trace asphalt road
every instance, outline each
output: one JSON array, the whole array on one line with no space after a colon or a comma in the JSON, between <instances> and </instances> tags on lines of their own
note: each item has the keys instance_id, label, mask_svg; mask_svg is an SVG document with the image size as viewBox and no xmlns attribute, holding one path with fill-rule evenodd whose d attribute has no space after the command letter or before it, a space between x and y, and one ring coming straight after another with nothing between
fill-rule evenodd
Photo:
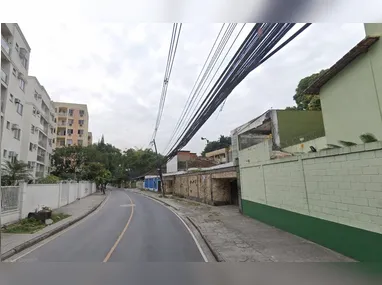
<instances>
[{"instance_id":1,"label":"asphalt road","mask_svg":"<svg viewBox=\"0 0 382 285\"><path fill-rule=\"evenodd\" d=\"M105 204L96 212L66 232L17 260L19 262L132 262L199 262L204 260L194 240L188 230L182 222L172 211L160 204L146 197L124 190L113 189Z\"/></svg>"}]
</instances>

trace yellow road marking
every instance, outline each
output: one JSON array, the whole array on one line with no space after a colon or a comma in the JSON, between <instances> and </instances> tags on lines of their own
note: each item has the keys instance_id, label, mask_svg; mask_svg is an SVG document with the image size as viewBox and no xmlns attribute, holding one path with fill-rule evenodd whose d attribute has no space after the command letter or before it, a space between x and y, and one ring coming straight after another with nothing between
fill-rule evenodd
<instances>
[{"instance_id":1,"label":"yellow road marking","mask_svg":"<svg viewBox=\"0 0 382 285\"><path fill-rule=\"evenodd\" d=\"M132 219L134 212L133 202L129 195L126 194L128 197L132 206L131 207L131 213L126 225L125 226L123 230L119 236L117 240L107 255L103 261L104 263L108 262L108 261L112 255L115 250L122 239L124 235L127 230L130 223Z\"/></svg>"}]
</instances>

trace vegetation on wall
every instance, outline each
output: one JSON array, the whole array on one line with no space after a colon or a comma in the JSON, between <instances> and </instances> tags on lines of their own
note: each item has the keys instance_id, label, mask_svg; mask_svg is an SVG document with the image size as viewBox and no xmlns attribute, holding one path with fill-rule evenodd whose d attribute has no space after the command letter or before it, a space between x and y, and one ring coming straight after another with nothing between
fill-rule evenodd
<instances>
[{"instance_id":1,"label":"vegetation on wall","mask_svg":"<svg viewBox=\"0 0 382 285\"><path fill-rule=\"evenodd\" d=\"M360 138L363 143L366 143L377 142L378 140L373 134L369 133L365 133L365 134L360 135ZM339 144L345 147L348 147L357 145L357 143L352 142L348 141L338 140ZM341 146L334 144L327 144L327 147L321 150L324 150L336 148L340 148Z\"/></svg>"},{"instance_id":2,"label":"vegetation on wall","mask_svg":"<svg viewBox=\"0 0 382 285\"><path fill-rule=\"evenodd\" d=\"M221 135L219 139L215 141L208 141L203 151L202 152L202 156L205 156L205 152L206 153L213 151L231 146L231 137L227 136Z\"/></svg>"}]
</instances>

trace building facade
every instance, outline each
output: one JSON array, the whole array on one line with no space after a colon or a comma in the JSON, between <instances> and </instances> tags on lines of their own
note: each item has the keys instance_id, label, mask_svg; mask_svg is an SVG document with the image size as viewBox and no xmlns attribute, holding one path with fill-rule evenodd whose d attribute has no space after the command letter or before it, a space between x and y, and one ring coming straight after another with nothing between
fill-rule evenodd
<instances>
[{"instance_id":1,"label":"building facade","mask_svg":"<svg viewBox=\"0 0 382 285\"><path fill-rule=\"evenodd\" d=\"M54 102L57 125L55 136L55 143L56 147L75 145L88 146L89 144L89 131L88 133L89 117L88 112L86 104L81 104L58 102Z\"/></svg>"},{"instance_id":2,"label":"building facade","mask_svg":"<svg viewBox=\"0 0 382 285\"><path fill-rule=\"evenodd\" d=\"M232 152L231 147L226 147L228 148L223 148L213 151L205 153L205 157L209 158L218 163L227 163L232 161Z\"/></svg>"},{"instance_id":3,"label":"building facade","mask_svg":"<svg viewBox=\"0 0 382 285\"><path fill-rule=\"evenodd\" d=\"M377 139L382 140L382 41L380 38L382 35L382 24L365 24L366 37L362 40L315 81L305 92L308 94L319 95L321 103L327 141L330 144L337 144L340 140L358 143L362 143L360 136L365 133L370 133L376 136Z\"/></svg>"},{"instance_id":4,"label":"building facade","mask_svg":"<svg viewBox=\"0 0 382 285\"><path fill-rule=\"evenodd\" d=\"M27 97L25 101L23 121L22 129L23 133L21 147L21 154L20 159L25 162L27 162L31 170L31 173L34 178L39 178L47 176L50 172L51 155L55 147L53 140L55 136L56 126L54 108L53 103L44 87L39 82L37 78L32 76L28 76Z\"/></svg>"},{"instance_id":5,"label":"building facade","mask_svg":"<svg viewBox=\"0 0 382 285\"><path fill-rule=\"evenodd\" d=\"M18 24L13 24L2 23L1 26L1 151L2 161L20 159L21 154L23 137L29 136L30 128L27 130L22 130L23 121L26 112L25 108L27 95L26 97L28 80L29 58L31 49L22 32Z\"/></svg>"}]
</instances>

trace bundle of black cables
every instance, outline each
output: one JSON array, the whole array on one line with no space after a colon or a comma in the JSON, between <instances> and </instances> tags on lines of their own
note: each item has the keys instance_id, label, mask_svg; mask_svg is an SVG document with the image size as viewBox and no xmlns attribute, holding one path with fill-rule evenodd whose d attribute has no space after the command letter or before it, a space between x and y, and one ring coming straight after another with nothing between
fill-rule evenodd
<instances>
[{"instance_id":1,"label":"bundle of black cables","mask_svg":"<svg viewBox=\"0 0 382 285\"><path fill-rule=\"evenodd\" d=\"M175 156L179 150L185 146L219 106L229 95L232 91L250 72L263 63L307 28L311 24L306 24L279 46L270 52L276 45L295 24L293 23L257 23L252 29L237 51L202 103L191 119L188 125L173 146L166 156L168 160Z\"/></svg>"}]
</instances>

